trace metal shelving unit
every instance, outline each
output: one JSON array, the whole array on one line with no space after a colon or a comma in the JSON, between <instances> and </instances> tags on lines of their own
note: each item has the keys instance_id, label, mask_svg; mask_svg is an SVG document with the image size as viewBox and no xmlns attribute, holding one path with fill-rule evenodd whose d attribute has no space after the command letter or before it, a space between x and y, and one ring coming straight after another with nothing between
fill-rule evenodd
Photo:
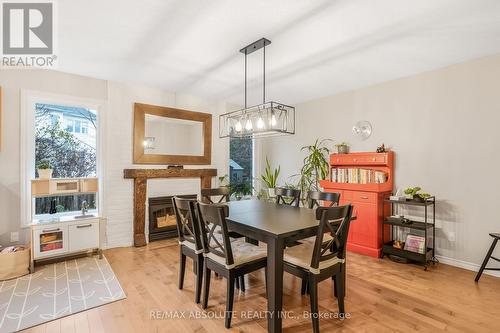
<instances>
[{"instance_id":1,"label":"metal shelving unit","mask_svg":"<svg viewBox=\"0 0 500 333\"><path fill-rule=\"evenodd\" d=\"M433 196L422 201L404 200L391 200L388 198L384 198L383 202L391 204L391 216L383 216L382 231L382 258L386 255L392 255L422 264L426 271L429 262L435 263L438 262L435 256L435 208L436 198ZM393 247L395 228L407 228L415 230L423 231L425 240L424 253L420 253L397 248ZM403 206L411 206L422 207L424 210L424 221L405 220L401 218L394 217L395 207L400 205ZM384 239L384 230L387 226L391 226L391 240ZM429 235L432 235L432 242L429 242Z\"/></svg>"}]
</instances>

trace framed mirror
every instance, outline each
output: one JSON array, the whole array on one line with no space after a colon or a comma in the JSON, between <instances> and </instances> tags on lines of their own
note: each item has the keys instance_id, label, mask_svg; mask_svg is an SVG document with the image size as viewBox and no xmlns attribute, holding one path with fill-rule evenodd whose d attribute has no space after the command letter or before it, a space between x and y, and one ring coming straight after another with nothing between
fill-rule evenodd
<instances>
[{"instance_id":1,"label":"framed mirror","mask_svg":"<svg viewBox=\"0 0 500 333\"><path fill-rule=\"evenodd\" d=\"M174 165L197 164L211 164L212 114L165 107L136 103L134 103L134 127L133 164L159 164Z\"/></svg>"}]
</instances>

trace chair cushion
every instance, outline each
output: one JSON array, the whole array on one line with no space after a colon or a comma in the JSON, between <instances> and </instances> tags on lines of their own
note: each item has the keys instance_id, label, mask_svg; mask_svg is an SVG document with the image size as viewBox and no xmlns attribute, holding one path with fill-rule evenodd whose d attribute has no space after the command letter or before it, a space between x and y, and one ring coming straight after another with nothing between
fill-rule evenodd
<instances>
[{"instance_id":1,"label":"chair cushion","mask_svg":"<svg viewBox=\"0 0 500 333\"><path fill-rule=\"evenodd\" d=\"M245 242L244 239L237 239L231 242L231 246L233 254L233 258L234 262L232 265L227 265L225 258L213 253L207 253L203 255L222 265L229 269L260 259L267 257L267 248L265 244L262 244L258 246Z\"/></svg>"},{"instance_id":2,"label":"chair cushion","mask_svg":"<svg viewBox=\"0 0 500 333\"><path fill-rule=\"evenodd\" d=\"M300 243L311 243L313 246L316 240L316 236L314 236L300 240ZM328 233L326 233L323 237L323 243L331 241L334 238Z\"/></svg>"},{"instance_id":3,"label":"chair cushion","mask_svg":"<svg viewBox=\"0 0 500 333\"><path fill-rule=\"evenodd\" d=\"M203 249L201 249L197 250L195 244L189 241L185 240L183 241L179 241L179 244L183 246L185 246L192 250L197 254L203 253Z\"/></svg>"},{"instance_id":4,"label":"chair cushion","mask_svg":"<svg viewBox=\"0 0 500 333\"><path fill-rule=\"evenodd\" d=\"M320 262L318 269L310 267L314 248L314 243L304 243L299 245L285 249L284 254L284 261L288 263L293 265L298 266L307 270L314 274L320 274L321 270L335 265L340 263L344 263L346 260L335 257L331 259L324 261ZM325 254L331 253L329 250Z\"/></svg>"}]
</instances>

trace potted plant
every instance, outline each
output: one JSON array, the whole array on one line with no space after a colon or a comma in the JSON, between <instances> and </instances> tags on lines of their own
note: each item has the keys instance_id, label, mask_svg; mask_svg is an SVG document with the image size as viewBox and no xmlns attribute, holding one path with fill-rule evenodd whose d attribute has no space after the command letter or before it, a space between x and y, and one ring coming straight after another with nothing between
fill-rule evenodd
<instances>
[{"instance_id":1,"label":"potted plant","mask_svg":"<svg viewBox=\"0 0 500 333\"><path fill-rule=\"evenodd\" d=\"M275 195L275 188L277 184L277 180L279 176L280 172L280 166L273 170L271 168L270 163L266 155L266 166L265 171L263 175L261 175L261 179L265 184L268 187L269 197L274 197Z\"/></svg>"},{"instance_id":2,"label":"potted plant","mask_svg":"<svg viewBox=\"0 0 500 333\"><path fill-rule=\"evenodd\" d=\"M222 187L228 187L229 185L229 176L230 175L226 174L222 176L218 176L219 186Z\"/></svg>"},{"instance_id":3,"label":"potted plant","mask_svg":"<svg viewBox=\"0 0 500 333\"><path fill-rule=\"evenodd\" d=\"M349 147L348 143L344 142L340 143L335 145L335 146L337 149L337 153L340 154L348 154L349 152Z\"/></svg>"},{"instance_id":4,"label":"potted plant","mask_svg":"<svg viewBox=\"0 0 500 333\"><path fill-rule=\"evenodd\" d=\"M405 189L404 193L406 194L408 199L419 202L423 202L427 199L431 197L431 195L427 193L418 193L421 189L422 188L417 186L415 187L410 187L406 189Z\"/></svg>"},{"instance_id":5,"label":"potted plant","mask_svg":"<svg viewBox=\"0 0 500 333\"><path fill-rule=\"evenodd\" d=\"M253 194L253 188L251 180L248 181L243 181L240 183L230 184L231 195L235 195L234 196L237 200L241 200L244 196L248 196Z\"/></svg>"},{"instance_id":6,"label":"potted plant","mask_svg":"<svg viewBox=\"0 0 500 333\"><path fill-rule=\"evenodd\" d=\"M304 158L302 167L299 173L291 177L300 177L298 183L297 187L301 190L303 199L307 196L307 192L311 190L320 191L319 181L328 178L329 168L328 157L330 153L330 149L326 145L326 143L333 140L327 139L320 140L318 138L313 145L305 146L301 148L301 151L307 151L308 155Z\"/></svg>"},{"instance_id":7,"label":"potted plant","mask_svg":"<svg viewBox=\"0 0 500 333\"><path fill-rule=\"evenodd\" d=\"M53 169L51 168L49 163L47 162L40 162L37 166L38 175L40 179L48 179L52 178Z\"/></svg>"}]
</instances>

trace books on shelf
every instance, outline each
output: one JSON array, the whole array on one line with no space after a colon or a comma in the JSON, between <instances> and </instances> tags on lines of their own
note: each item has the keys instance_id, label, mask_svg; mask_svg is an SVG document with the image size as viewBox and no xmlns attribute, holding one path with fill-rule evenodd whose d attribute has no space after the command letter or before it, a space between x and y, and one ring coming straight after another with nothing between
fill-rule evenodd
<instances>
[{"instance_id":1,"label":"books on shelf","mask_svg":"<svg viewBox=\"0 0 500 333\"><path fill-rule=\"evenodd\" d=\"M377 183L385 183L387 180L387 173L381 171L368 169L356 168L331 168L331 182L346 183L362 184Z\"/></svg>"},{"instance_id":2,"label":"books on shelf","mask_svg":"<svg viewBox=\"0 0 500 333\"><path fill-rule=\"evenodd\" d=\"M424 237L408 234L406 240L404 247L405 250L422 254L425 253L425 239Z\"/></svg>"}]
</instances>

